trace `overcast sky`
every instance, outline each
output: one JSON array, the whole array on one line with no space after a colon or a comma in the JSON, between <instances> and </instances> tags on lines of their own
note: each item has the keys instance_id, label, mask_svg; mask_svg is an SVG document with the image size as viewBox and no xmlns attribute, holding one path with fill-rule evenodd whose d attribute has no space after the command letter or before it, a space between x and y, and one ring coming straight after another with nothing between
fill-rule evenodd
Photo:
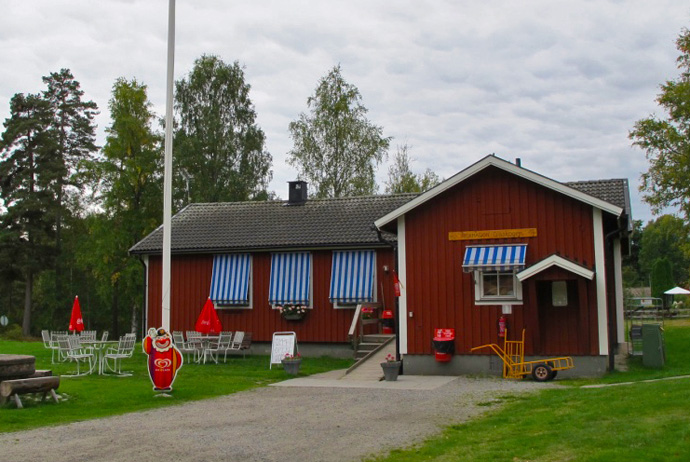
<instances>
[{"instance_id":1,"label":"overcast sky","mask_svg":"<svg viewBox=\"0 0 690 462\"><path fill-rule=\"evenodd\" d=\"M655 102L662 81L677 78L675 38L690 22L690 4L676 0L634 1L471 1L411 1L177 0L175 79L183 78L202 54L216 54L228 64L236 60L245 66L245 75L273 163L273 179L269 188L285 198L288 182L298 173L284 161L292 146L287 127L306 107L319 79L340 62L345 79L359 88L370 119L392 137L391 154L403 143L410 145L414 171L429 169L446 178L492 152L510 161L520 157L523 166L560 181L629 178L634 218L647 220L652 217L638 190L640 174L648 168L643 151L632 147L627 135L636 120L660 112ZM168 0L94 0L46 1L4 1L0 5L0 120L8 118L10 98L16 93L42 91L41 76L69 67L86 95L100 106L99 143L103 144L103 131L110 123L107 105L113 83L120 76L146 83L156 112L163 116L165 105ZM381 186L387 177L388 162L379 168L378 179Z\"/></svg>"}]
</instances>

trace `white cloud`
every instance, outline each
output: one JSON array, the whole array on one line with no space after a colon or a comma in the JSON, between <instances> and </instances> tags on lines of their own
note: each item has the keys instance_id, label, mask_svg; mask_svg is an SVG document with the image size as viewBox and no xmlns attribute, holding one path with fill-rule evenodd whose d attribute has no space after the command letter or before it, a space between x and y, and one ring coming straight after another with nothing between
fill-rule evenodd
<instances>
[{"instance_id":1,"label":"white cloud","mask_svg":"<svg viewBox=\"0 0 690 462\"><path fill-rule=\"evenodd\" d=\"M675 39L690 17L690 8L677 1L581 1L577 2L531 1L342 1L314 2L287 0L228 2L215 0L177 1L176 79L191 71L194 60L204 54L216 54L227 62L239 61L243 65L261 126L274 159L272 190L285 196L285 183L297 174L284 160L291 147L287 126L303 110L319 79L340 62L345 78L359 88L371 119L393 138L392 148L407 141L420 172L429 167L445 178L491 152L508 159L521 157L525 166L558 180L629 177L635 217L649 219L649 209L640 202L637 186L640 173L647 167L643 152L631 147L627 135L635 121L657 111L654 100L663 81L677 77ZM6 2L0 22L0 118L5 119L13 93L41 91L41 77L66 66L72 70L87 96L100 105L99 134L109 122L107 104L116 77L136 78L149 86L149 95L158 114L164 114L167 34L167 0L53 2L34 0L27 2ZM380 184L387 175L387 164L379 169Z\"/></svg>"}]
</instances>

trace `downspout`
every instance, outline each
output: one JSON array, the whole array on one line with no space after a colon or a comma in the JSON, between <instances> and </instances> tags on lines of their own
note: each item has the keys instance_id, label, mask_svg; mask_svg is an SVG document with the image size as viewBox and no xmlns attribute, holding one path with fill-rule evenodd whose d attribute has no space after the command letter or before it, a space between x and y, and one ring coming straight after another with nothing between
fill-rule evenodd
<instances>
[{"instance_id":1,"label":"downspout","mask_svg":"<svg viewBox=\"0 0 690 462\"><path fill-rule=\"evenodd\" d=\"M377 237L380 242L392 248L394 255L394 266L396 273L398 269L398 252L397 239L395 242L386 240L382 235L381 230L373 224L372 227L375 231L377 233ZM395 341L396 361L400 361L400 344L399 346L400 338L398 329L396 329ZM398 297L395 297L394 312L395 320L399 323L401 322L399 315L399 301ZM404 373L403 366L401 362L401 373L405 374Z\"/></svg>"},{"instance_id":2,"label":"downspout","mask_svg":"<svg viewBox=\"0 0 690 462\"><path fill-rule=\"evenodd\" d=\"M142 265L144 269L143 274L144 278L143 287L142 312L141 327L141 338L143 339L148 328L146 324L148 307L147 302L147 289L148 291L147 283L148 277L147 273L148 269L146 264L141 256L136 257Z\"/></svg>"},{"instance_id":3,"label":"downspout","mask_svg":"<svg viewBox=\"0 0 690 462\"><path fill-rule=\"evenodd\" d=\"M617 343L617 333L614 328L614 323L610 321L616 318L616 303L611 303L609 298L607 295L607 307L608 323L607 327L608 333L609 350L608 367L610 371L613 371L615 367L615 354ZM627 214L623 213L618 219L618 228L606 234L604 239L606 251L613 254L613 238L620 235L628 229L627 223L628 221ZM613 285L615 291L615 276ZM609 286L608 281L606 281L606 285ZM615 268L614 271L610 274L615 274Z\"/></svg>"}]
</instances>

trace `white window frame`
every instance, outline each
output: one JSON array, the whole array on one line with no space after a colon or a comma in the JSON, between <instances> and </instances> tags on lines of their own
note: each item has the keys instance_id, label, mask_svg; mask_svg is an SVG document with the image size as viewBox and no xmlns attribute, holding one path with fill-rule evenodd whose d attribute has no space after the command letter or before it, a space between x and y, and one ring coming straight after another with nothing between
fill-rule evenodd
<instances>
[{"instance_id":1,"label":"white window frame","mask_svg":"<svg viewBox=\"0 0 690 462\"><path fill-rule=\"evenodd\" d=\"M511 271L487 270L474 270L473 274L475 285L475 305L522 305L523 301L522 284L518 279L515 272ZM511 275L512 277L514 290L514 295L510 296L502 296L498 295L492 296L488 296L484 295L484 275L487 274L504 275Z\"/></svg>"},{"instance_id":2,"label":"white window frame","mask_svg":"<svg viewBox=\"0 0 690 462\"><path fill-rule=\"evenodd\" d=\"M224 303L214 302L215 308L218 310L249 310L253 309L253 256L254 255L250 254L249 268L248 273L248 301L246 304L238 303Z\"/></svg>"}]
</instances>

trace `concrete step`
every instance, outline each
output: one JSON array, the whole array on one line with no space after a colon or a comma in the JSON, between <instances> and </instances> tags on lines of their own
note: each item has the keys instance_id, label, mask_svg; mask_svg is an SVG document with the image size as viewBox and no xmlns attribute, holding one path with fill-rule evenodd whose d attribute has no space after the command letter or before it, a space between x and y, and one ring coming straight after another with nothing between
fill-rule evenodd
<instances>
[{"instance_id":1,"label":"concrete step","mask_svg":"<svg viewBox=\"0 0 690 462\"><path fill-rule=\"evenodd\" d=\"M391 338L393 338L396 336L393 334L369 334L363 336L362 341L364 343L374 343L379 344L384 343Z\"/></svg>"}]
</instances>

